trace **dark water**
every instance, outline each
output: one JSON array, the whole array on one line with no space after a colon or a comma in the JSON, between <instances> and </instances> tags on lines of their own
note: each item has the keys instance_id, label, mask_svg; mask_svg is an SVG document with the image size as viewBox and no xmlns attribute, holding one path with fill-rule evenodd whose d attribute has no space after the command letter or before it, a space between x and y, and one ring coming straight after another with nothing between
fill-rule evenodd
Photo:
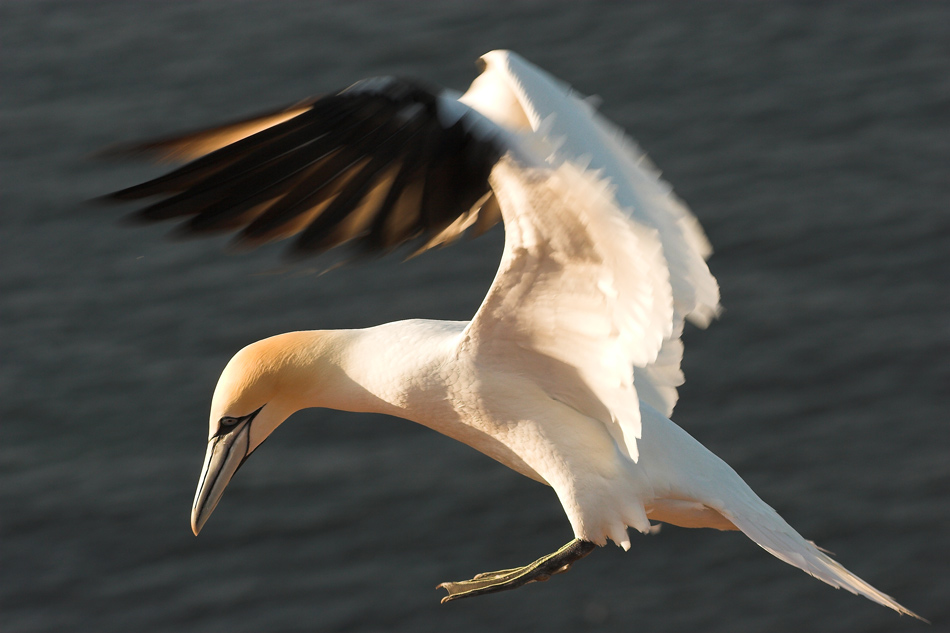
<instances>
[{"instance_id":1,"label":"dark water","mask_svg":"<svg viewBox=\"0 0 950 633\"><path fill-rule=\"evenodd\" d=\"M950 619L950 288L950 4L933 2L821 6L485 3L90 3L2 2L0 259L0 631L45 631L849 631L948 630ZM91 162L88 153L113 142L204 125L341 87L366 75L398 72L463 89L473 76L476 55L500 46L512 48L588 93L600 94L604 111L638 138L703 222L717 251L711 265L721 284L726 313L708 332L687 332L686 384L674 419L735 467L766 500L854 571L935 622L930 628L833 589L770 557L741 535L665 528L658 537L635 537L632 551L600 550L565 576L504 595L440 606L436 583L526 562L570 539L570 529L553 493L462 446L404 421L323 411L299 413L242 469L199 539L190 535L188 516L205 442L207 407L218 373L233 352L248 342L286 330L362 326L406 317L468 318L492 279L501 245L501 232L401 265L387 259L319 276L272 273L279 261L273 251L225 257L218 242L168 243L162 230L116 227L116 209L83 206L79 202L158 172L154 168Z\"/></svg>"}]
</instances>

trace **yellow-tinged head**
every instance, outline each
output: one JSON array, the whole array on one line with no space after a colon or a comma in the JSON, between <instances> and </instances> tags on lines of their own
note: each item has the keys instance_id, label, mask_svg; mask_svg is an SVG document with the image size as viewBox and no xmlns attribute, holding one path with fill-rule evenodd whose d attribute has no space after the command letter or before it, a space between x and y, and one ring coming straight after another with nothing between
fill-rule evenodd
<instances>
[{"instance_id":1,"label":"yellow-tinged head","mask_svg":"<svg viewBox=\"0 0 950 633\"><path fill-rule=\"evenodd\" d=\"M222 373L213 396L209 424L209 441L192 511L192 530L197 534L213 511L230 479L251 453L283 422L295 412L319 402L322 368L329 366L326 356L331 353L325 332L312 331L283 334L260 341L244 348L233 357Z\"/></svg>"}]
</instances>

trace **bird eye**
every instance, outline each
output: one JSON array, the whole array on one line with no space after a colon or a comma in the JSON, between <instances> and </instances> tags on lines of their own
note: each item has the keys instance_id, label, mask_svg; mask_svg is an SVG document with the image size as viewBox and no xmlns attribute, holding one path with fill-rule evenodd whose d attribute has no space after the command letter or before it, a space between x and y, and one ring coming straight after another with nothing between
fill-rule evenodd
<instances>
[{"instance_id":1,"label":"bird eye","mask_svg":"<svg viewBox=\"0 0 950 633\"><path fill-rule=\"evenodd\" d=\"M217 437L232 432L232 428L240 423L253 421L256 416L258 415L265 405L263 405L249 415L236 417L232 416L224 416L219 419L217 431L213 437Z\"/></svg>"}]
</instances>

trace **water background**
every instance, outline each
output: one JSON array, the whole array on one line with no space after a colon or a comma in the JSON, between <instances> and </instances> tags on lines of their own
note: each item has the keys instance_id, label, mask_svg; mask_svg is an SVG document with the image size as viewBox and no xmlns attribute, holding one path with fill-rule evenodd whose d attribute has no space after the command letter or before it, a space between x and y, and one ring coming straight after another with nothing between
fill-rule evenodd
<instances>
[{"instance_id":1,"label":"water background","mask_svg":"<svg viewBox=\"0 0 950 633\"><path fill-rule=\"evenodd\" d=\"M0 632L245 631L946 631L950 625L950 207L950 3L940 2L812 4L627 3L6 2L0 2L0 244ZM477 55L505 46L603 101L602 110L636 137L699 217L717 251L710 264L722 287L725 314L707 331L687 330L684 386L674 419L737 469L765 500L852 570L935 622L928 628L810 578L771 557L739 534L665 527L658 537L635 537L632 550L600 549L564 577L506 594L440 606L436 583L526 562L567 542L571 531L553 492L454 442L402 420L325 411L297 413L238 474L199 539L190 534L188 516L205 444L207 408L217 376L234 351L252 341L287 330L365 326L408 317L469 319L492 279L501 249L501 232L402 264L392 257L319 276L281 273L274 249L233 257L222 254L224 241L167 242L164 227L130 229L116 225L119 209L84 205L82 201L159 173L155 166L94 162L88 155L111 143L207 125L339 88L370 74L402 74L463 90L474 76Z\"/></svg>"}]
</instances>

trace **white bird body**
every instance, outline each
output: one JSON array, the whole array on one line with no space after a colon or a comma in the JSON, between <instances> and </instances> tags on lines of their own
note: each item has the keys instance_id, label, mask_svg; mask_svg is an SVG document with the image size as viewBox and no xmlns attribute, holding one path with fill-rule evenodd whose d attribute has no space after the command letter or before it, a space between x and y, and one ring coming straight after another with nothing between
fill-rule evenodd
<instances>
[{"instance_id":1,"label":"white bird body","mask_svg":"<svg viewBox=\"0 0 950 633\"><path fill-rule=\"evenodd\" d=\"M727 465L669 419L682 380L680 335L686 318L704 327L718 311L719 289L704 260L712 252L698 223L634 145L566 86L509 51L495 51L483 57L484 71L461 98L446 92L393 108L392 119L407 127L374 138L379 149L403 132L404 145L427 145L425 133L409 127L426 107L444 131L462 130L465 142L498 150L487 172L487 193L469 192L478 202L424 234L428 247L449 241L472 225L490 224L494 204L505 222L506 245L498 273L481 307L470 322L410 320L359 330L293 332L257 342L238 352L223 372L212 405L209 448L195 500L193 524L197 534L236 468L289 415L308 406L387 414L409 419L466 444L526 476L553 487L579 540L603 546L609 540L629 549L628 526L647 534L652 520L686 526L741 530L770 553L836 587L843 587L903 613L912 613L858 578L798 534ZM424 172L423 193L387 194L402 185L413 155L407 154L388 171L381 166L373 190L352 186L355 211L330 228L330 246L367 231L374 211L405 215L412 199L425 208L433 172ZM348 199L348 183L357 182L383 149L345 163L346 175L334 194L308 208L294 189L266 204L301 214L290 222L244 235L274 240L300 231L337 211L334 200ZM360 105L387 90L400 105L408 102L395 79L362 81L339 95ZM215 166L199 195L217 194L233 205L225 168ZM198 142L202 155L215 146L211 133L164 143L176 151ZM252 229L268 213L250 207L270 194L266 188L246 202ZM186 171L167 190L185 192L195 178ZM196 211L191 196L177 215L221 210L206 204ZM234 141L234 126L219 129L222 149ZM154 194L148 183L127 198ZM318 167L338 154L325 152L314 164ZM381 232L385 217L371 228Z\"/></svg>"}]
</instances>

